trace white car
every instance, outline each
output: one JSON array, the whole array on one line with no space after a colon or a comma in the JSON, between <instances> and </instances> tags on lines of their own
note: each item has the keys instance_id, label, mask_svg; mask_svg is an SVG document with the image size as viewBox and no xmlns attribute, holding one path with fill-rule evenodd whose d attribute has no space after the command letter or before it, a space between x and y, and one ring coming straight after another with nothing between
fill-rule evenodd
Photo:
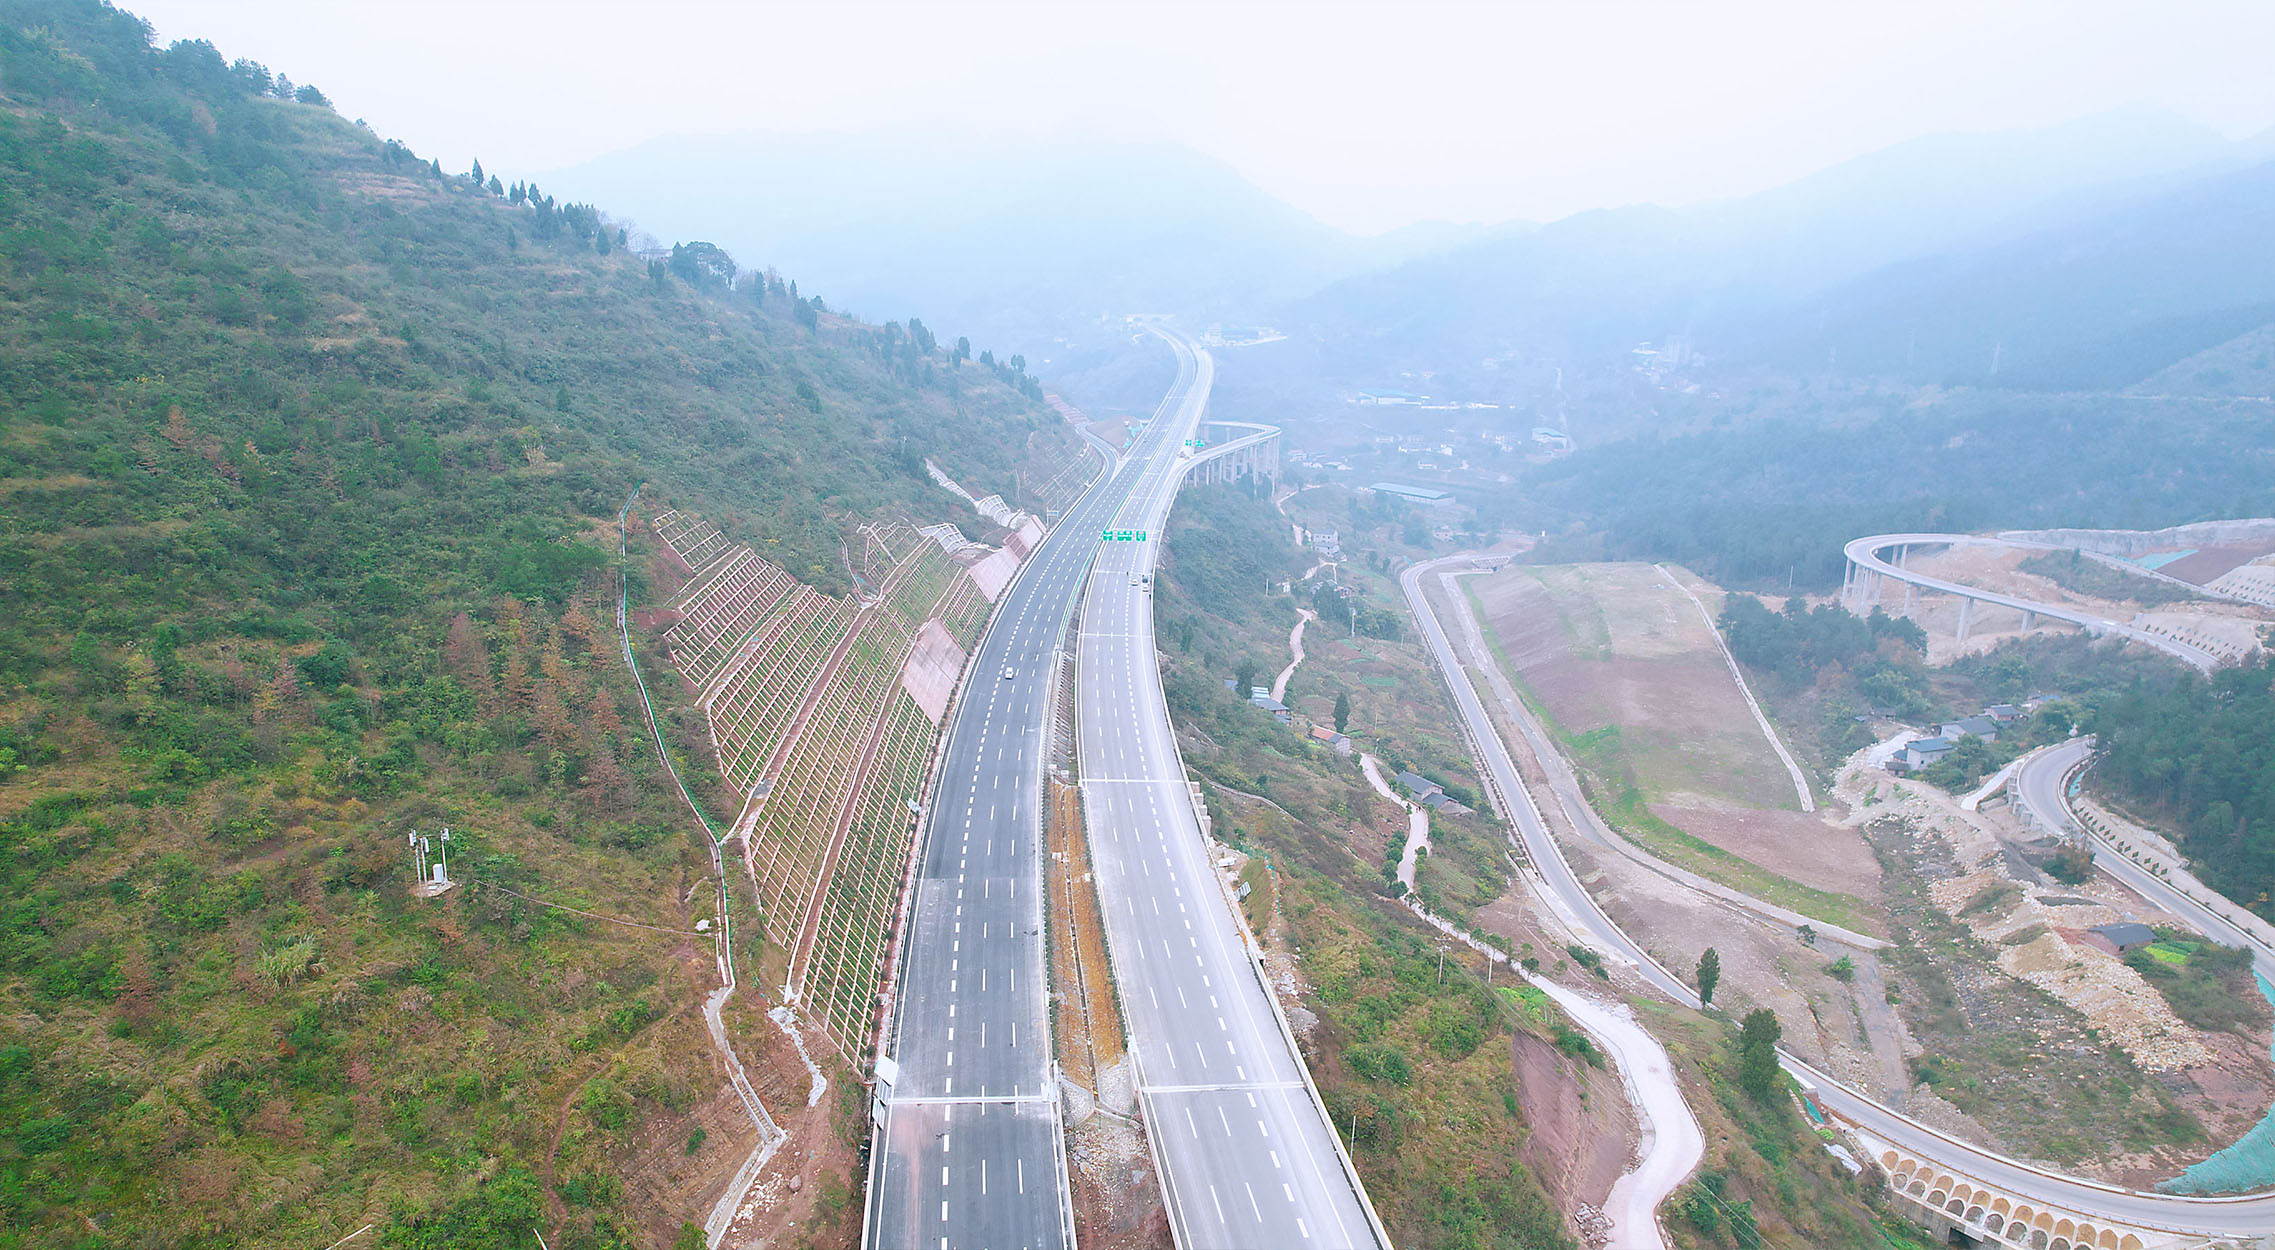
<instances>
[{"instance_id":1,"label":"white car","mask_svg":"<svg viewBox=\"0 0 2275 1250\"><path fill-rule=\"evenodd\" d=\"M1016 675L1014 669L1007 665L1002 672L1003 679L1014 679Z\"/></svg>"}]
</instances>

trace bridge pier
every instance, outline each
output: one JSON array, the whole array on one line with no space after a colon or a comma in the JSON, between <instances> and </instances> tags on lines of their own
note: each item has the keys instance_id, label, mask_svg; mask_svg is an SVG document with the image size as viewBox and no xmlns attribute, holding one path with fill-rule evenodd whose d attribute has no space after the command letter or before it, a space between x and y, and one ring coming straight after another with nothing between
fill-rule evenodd
<instances>
[{"instance_id":1,"label":"bridge pier","mask_svg":"<svg viewBox=\"0 0 2275 1250\"><path fill-rule=\"evenodd\" d=\"M2034 629L2037 613L2030 611L2023 612L2023 630L2027 633Z\"/></svg>"},{"instance_id":2,"label":"bridge pier","mask_svg":"<svg viewBox=\"0 0 2275 1250\"><path fill-rule=\"evenodd\" d=\"M1964 644L1969 633L1974 606L1976 601L1970 597L1962 597L1957 630L1957 641Z\"/></svg>"},{"instance_id":3,"label":"bridge pier","mask_svg":"<svg viewBox=\"0 0 2275 1250\"><path fill-rule=\"evenodd\" d=\"M1211 445L1194 457L1188 480L1198 484L1230 484L1245 475L1252 475L1276 488L1281 476L1279 429L1259 423L1208 421L1197 427L1197 435ZM1243 440L1254 440L1241 447L1231 445Z\"/></svg>"}]
</instances>

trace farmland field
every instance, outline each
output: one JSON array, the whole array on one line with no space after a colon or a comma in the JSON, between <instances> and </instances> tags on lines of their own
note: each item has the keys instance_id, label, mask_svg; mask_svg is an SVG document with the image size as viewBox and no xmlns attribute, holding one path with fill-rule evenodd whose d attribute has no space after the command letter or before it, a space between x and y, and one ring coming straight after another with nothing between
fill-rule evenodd
<instances>
[{"instance_id":1,"label":"farmland field","mask_svg":"<svg viewBox=\"0 0 2275 1250\"><path fill-rule=\"evenodd\" d=\"M1801 810L1792 782L1747 707L1701 611L1668 576L1649 564L1581 564L1549 566L1514 565L1466 583L1507 669L1595 786L1600 807L1616 826L1658 821L1811 888L1872 899L1878 892L1879 867L1855 833Z\"/></svg>"}]
</instances>

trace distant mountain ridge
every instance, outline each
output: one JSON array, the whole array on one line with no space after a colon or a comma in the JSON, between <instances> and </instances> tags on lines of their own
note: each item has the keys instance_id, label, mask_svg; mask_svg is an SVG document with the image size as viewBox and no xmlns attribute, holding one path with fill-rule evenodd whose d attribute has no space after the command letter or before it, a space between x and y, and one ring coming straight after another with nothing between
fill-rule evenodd
<instances>
[{"instance_id":1,"label":"distant mountain ridge","mask_svg":"<svg viewBox=\"0 0 2275 1250\"><path fill-rule=\"evenodd\" d=\"M2238 143L2171 113L2135 107L2035 130L1921 136L1756 194L1683 209L1641 205L1587 211L1546 225L1418 226L1368 239L1342 234L1267 194L1222 163L1176 147L1064 139L1031 142L917 129L839 136L744 135L661 139L542 177L549 187L616 205L663 233L712 237L746 262L794 269L836 304L879 319L921 316L934 326L1019 346L1065 381L1119 350L1115 313L1162 310L1199 322L1266 321L1302 329L1350 377L1461 369L1510 350L1581 361L1680 333L1723 360L1788 369L1892 370L1924 382L1974 378L1959 362L1982 348L1983 376L2024 385L2109 384L2111 369L2074 379L2002 356L1999 374L1988 372L1992 344L2012 336L2029 359L2057 351L2026 327L1983 329L1926 355L1906 330L1900 369L1872 320L1930 297L1915 288L2048 229L2069 228L2275 157L2275 132ZM2183 356L2207 334L2252 327L2178 299L2173 315L2212 317L2153 333ZM1949 301L1979 315L1985 306L1954 286ZM2150 373L2163 350L2140 357Z\"/></svg>"},{"instance_id":2,"label":"distant mountain ridge","mask_svg":"<svg viewBox=\"0 0 2275 1250\"><path fill-rule=\"evenodd\" d=\"M1804 369L1836 362L1847 372L1893 369L1930 382L1966 377L1948 361L1924 364L1912 336L1875 329L1875 308L1894 316L1913 285L1943 281L1958 325L1993 303L1960 290L1960 275L2009 248L2028 249L2049 230L2079 231L2227 178L2242 178L2269 147L2266 137L2236 143L2170 114L2129 109L2038 131L1928 136L1853 160L1767 192L1687 210L1640 206L1579 214L1519 235L1491 239L1336 284L1291 306L1285 320L1308 328L1359 369L1448 368L1513 348L1583 360L1675 334L1689 334L1704 351L1740 362ZM2194 206L2246 229L2251 221L2248 200ZM2174 289L2167 300L2174 315L2204 314ZM2038 377L2009 368L2007 381ZM2092 383L2113 384L2106 369Z\"/></svg>"},{"instance_id":3,"label":"distant mountain ridge","mask_svg":"<svg viewBox=\"0 0 2275 1250\"><path fill-rule=\"evenodd\" d=\"M539 176L548 187L604 201L663 233L709 237L749 264L783 266L805 277L834 304L880 320L919 316L936 327L1030 350L1108 315L1164 310L1204 321L1254 319L1333 280L1476 236L1474 228L1426 224L1368 240L1345 235L1258 189L1221 162L1177 147L1069 139L1010 144L1000 138L929 130L900 130L853 135L672 137Z\"/></svg>"},{"instance_id":4,"label":"distant mountain ridge","mask_svg":"<svg viewBox=\"0 0 2275 1250\"><path fill-rule=\"evenodd\" d=\"M1820 293L1800 318L1759 325L1744 349L1758 359L1801 369L1835 361L1843 371L1881 374L1913 381L2052 390L2096 390L2125 388L2196 354L2275 322L2275 162L2221 173L2171 190L2067 218L2030 234L1891 267Z\"/></svg>"}]
</instances>

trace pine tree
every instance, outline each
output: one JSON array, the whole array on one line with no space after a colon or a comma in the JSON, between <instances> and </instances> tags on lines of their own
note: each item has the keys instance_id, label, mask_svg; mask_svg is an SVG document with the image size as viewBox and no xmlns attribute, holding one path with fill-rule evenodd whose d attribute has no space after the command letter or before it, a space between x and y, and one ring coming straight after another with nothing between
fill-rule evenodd
<instances>
[{"instance_id":1,"label":"pine tree","mask_svg":"<svg viewBox=\"0 0 2275 1250\"><path fill-rule=\"evenodd\" d=\"M291 719L301 706L300 682L295 665L289 657L282 657L279 662L275 674L256 694L254 700L254 719L257 724Z\"/></svg>"},{"instance_id":2,"label":"pine tree","mask_svg":"<svg viewBox=\"0 0 2275 1250\"><path fill-rule=\"evenodd\" d=\"M468 614L462 611L452 620L444 647L445 670L478 699L486 714L492 712L495 690L487 645Z\"/></svg>"},{"instance_id":3,"label":"pine tree","mask_svg":"<svg viewBox=\"0 0 2275 1250\"><path fill-rule=\"evenodd\" d=\"M1738 1081L1741 1087L1758 1100L1767 1101L1775 1095L1780 1071L1776 1050L1781 1034L1781 1026L1774 1012L1766 1008L1757 1008L1744 1018L1739 1039L1739 1060Z\"/></svg>"},{"instance_id":4,"label":"pine tree","mask_svg":"<svg viewBox=\"0 0 2275 1250\"><path fill-rule=\"evenodd\" d=\"M618 761L615 748L603 739L589 750L583 775L584 789L589 797L599 805L612 809L621 807L630 795L630 778Z\"/></svg>"},{"instance_id":5,"label":"pine tree","mask_svg":"<svg viewBox=\"0 0 2275 1250\"><path fill-rule=\"evenodd\" d=\"M1351 709L1351 701L1347 691L1338 694L1333 711L1333 718L1336 731L1341 734L1347 730Z\"/></svg>"},{"instance_id":6,"label":"pine tree","mask_svg":"<svg viewBox=\"0 0 2275 1250\"><path fill-rule=\"evenodd\" d=\"M605 687L596 685L591 698L588 724L596 734L615 735L622 730L623 724L617 710L614 698Z\"/></svg>"},{"instance_id":7,"label":"pine tree","mask_svg":"<svg viewBox=\"0 0 2275 1250\"><path fill-rule=\"evenodd\" d=\"M564 752L574 743L575 727L557 694L555 683L548 681L538 685L533 702L532 725L540 740L549 751Z\"/></svg>"},{"instance_id":8,"label":"pine tree","mask_svg":"<svg viewBox=\"0 0 2275 1250\"><path fill-rule=\"evenodd\" d=\"M540 670L548 682L565 683L569 680L568 668L562 652L559 632L555 631L549 638L540 655Z\"/></svg>"},{"instance_id":9,"label":"pine tree","mask_svg":"<svg viewBox=\"0 0 2275 1250\"><path fill-rule=\"evenodd\" d=\"M508 654L501 677L501 688L512 710L530 711L538 689L518 648Z\"/></svg>"},{"instance_id":10,"label":"pine tree","mask_svg":"<svg viewBox=\"0 0 2275 1250\"><path fill-rule=\"evenodd\" d=\"M1696 980L1702 1005L1710 1004L1719 979L1720 971L1719 955L1715 948L1707 947L1700 957L1697 968Z\"/></svg>"},{"instance_id":11,"label":"pine tree","mask_svg":"<svg viewBox=\"0 0 2275 1250\"><path fill-rule=\"evenodd\" d=\"M590 652L595 644L597 629L594 619L581 602L573 602L564 612L560 622L562 636L577 652Z\"/></svg>"}]
</instances>

